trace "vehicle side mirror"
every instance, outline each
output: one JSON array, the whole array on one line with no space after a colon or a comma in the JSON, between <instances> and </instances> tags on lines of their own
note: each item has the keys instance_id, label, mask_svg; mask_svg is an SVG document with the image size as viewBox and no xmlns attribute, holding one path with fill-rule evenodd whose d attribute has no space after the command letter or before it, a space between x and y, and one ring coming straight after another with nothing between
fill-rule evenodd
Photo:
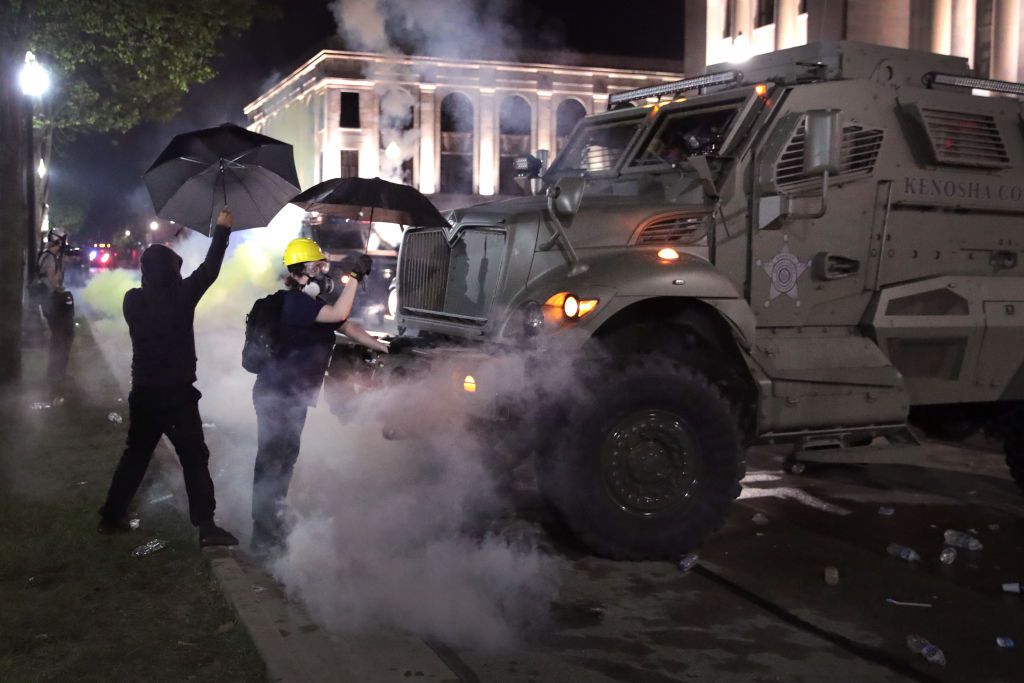
<instances>
[{"instance_id":1,"label":"vehicle side mirror","mask_svg":"<svg viewBox=\"0 0 1024 683\"><path fill-rule=\"evenodd\" d=\"M833 109L827 110L814 110L806 112L805 129L805 140L803 158L803 172L805 176L815 176L824 174L833 175L838 174L840 170L841 140L840 111Z\"/></svg>"},{"instance_id":2,"label":"vehicle side mirror","mask_svg":"<svg viewBox=\"0 0 1024 683\"><path fill-rule=\"evenodd\" d=\"M566 177L559 180L558 184L548 189L549 204L555 213L562 219L571 219L579 210L587 182L585 178L577 177Z\"/></svg>"}]
</instances>

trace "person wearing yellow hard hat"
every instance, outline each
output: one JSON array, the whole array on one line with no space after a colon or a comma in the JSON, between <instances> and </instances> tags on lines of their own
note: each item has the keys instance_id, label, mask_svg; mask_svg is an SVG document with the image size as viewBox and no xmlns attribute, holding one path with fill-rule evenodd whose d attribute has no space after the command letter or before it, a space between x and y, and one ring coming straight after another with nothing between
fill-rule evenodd
<instances>
[{"instance_id":1,"label":"person wearing yellow hard hat","mask_svg":"<svg viewBox=\"0 0 1024 683\"><path fill-rule=\"evenodd\" d=\"M253 525L252 550L259 555L268 555L283 544L285 531L283 523L284 504L293 470L298 457L308 408L315 406L334 346L336 330L365 346L386 354L387 348L354 322L348 320L360 281L372 271L370 256L361 255L348 277L336 282L330 278L327 258L316 242L305 237L291 240L284 251L283 262L288 271L284 291L267 298L278 300L279 309L273 309L278 324L273 352L260 364L253 390L253 400L257 416L258 448L255 462L252 507ZM331 304L324 298L340 287L340 294Z\"/></svg>"}]
</instances>

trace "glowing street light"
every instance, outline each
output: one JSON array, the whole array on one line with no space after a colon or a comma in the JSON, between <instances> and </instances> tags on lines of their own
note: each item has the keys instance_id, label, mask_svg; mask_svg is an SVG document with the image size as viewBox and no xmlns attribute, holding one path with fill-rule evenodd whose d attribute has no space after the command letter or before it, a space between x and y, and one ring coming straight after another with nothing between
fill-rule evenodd
<instances>
[{"instance_id":1,"label":"glowing street light","mask_svg":"<svg viewBox=\"0 0 1024 683\"><path fill-rule=\"evenodd\" d=\"M150 222L149 227L150 231L155 231L159 229L159 223L155 220Z\"/></svg>"},{"instance_id":2,"label":"glowing street light","mask_svg":"<svg viewBox=\"0 0 1024 683\"><path fill-rule=\"evenodd\" d=\"M124 235L126 238L131 236L131 231L129 230L125 230L125 234Z\"/></svg>"},{"instance_id":3,"label":"glowing street light","mask_svg":"<svg viewBox=\"0 0 1024 683\"><path fill-rule=\"evenodd\" d=\"M49 90L51 83L50 73L43 66L39 64L34 55L31 51L26 51L24 64L19 74L19 84L23 93L27 96L32 97L41 97Z\"/></svg>"}]
</instances>

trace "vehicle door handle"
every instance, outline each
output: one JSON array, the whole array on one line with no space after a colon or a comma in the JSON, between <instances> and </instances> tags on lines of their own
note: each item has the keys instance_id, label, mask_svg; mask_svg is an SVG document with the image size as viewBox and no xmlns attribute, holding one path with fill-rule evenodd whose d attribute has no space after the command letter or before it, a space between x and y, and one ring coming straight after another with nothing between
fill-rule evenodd
<instances>
[{"instance_id":1,"label":"vehicle door handle","mask_svg":"<svg viewBox=\"0 0 1024 683\"><path fill-rule=\"evenodd\" d=\"M815 280L832 280L844 278L854 275L860 271L860 261L851 257L825 252L818 252L812 259L812 275Z\"/></svg>"}]
</instances>

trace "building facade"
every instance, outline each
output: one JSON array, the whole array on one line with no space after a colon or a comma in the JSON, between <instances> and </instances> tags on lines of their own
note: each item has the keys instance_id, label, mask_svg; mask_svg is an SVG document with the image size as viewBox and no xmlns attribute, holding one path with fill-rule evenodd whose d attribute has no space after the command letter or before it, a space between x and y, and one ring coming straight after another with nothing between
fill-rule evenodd
<instances>
[{"instance_id":1,"label":"building facade","mask_svg":"<svg viewBox=\"0 0 1024 683\"><path fill-rule=\"evenodd\" d=\"M685 68L688 73L698 73L705 65L723 62L741 62L753 55L812 42L846 40L922 50L968 58L978 76L1010 81L1024 77L1021 33L1022 29L1021 0L688 0L686 4L685 47Z\"/></svg>"},{"instance_id":2,"label":"building facade","mask_svg":"<svg viewBox=\"0 0 1024 683\"><path fill-rule=\"evenodd\" d=\"M273 86L244 109L251 129L293 144L299 178L303 189L328 178L353 176L385 178L413 185L443 206L464 201L470 196L487 197L520 193L513 180L512 161L516 156L542 149L556 153L579 120L587 114L606 109L610 93L681 79L681 62L615 59L616 66L581 65L577 57L569 66L551 63L555 59L518 61L462 60L324 50Z\"/></svg>"}]
</instances>

